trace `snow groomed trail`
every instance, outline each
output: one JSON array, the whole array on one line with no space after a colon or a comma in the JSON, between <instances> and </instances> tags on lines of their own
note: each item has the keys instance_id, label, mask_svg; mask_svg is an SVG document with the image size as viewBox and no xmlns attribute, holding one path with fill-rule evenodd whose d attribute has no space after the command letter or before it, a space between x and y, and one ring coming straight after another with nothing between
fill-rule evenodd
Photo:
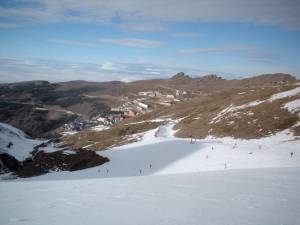
<instances>
[{"instance_id":1,"label":"snow groomed trail","mask_svg":"<svg viewBox=\"0 0 300 225\"><path fill-rule=\"evenodd\" d=\"M217 138L209 137L205 139L195 141L191 144L189 139L183 139L174 137L172 128L176 122L172 121L156 129L152 130L145 133L142 140L138 142L114 148L110 150L97 152L101 155L108 157L111 161L100 166L73 172L53 172L37 177L28 178L25 180L60 180L71 179L104 178L140 176L192 173L207 171L213 171L239 169L264 168L300 167L300 154L299 150L300 140L293 140L294 138L288 130L280 132L275 135L269 137L258 139L245 140L229 138ZM293 152L293 156L291 158L291 152Z\"/></svg>"},{"instance_id":2,"label":"snow groomed trail","mask_svg":"<svg viewBox=\"0 0 300 225\"><path fill-rule=\"evenodd\" d=\"M69 225L95 224L116 225L182 225L221 225L255 225L259 224L270 225L284 224L289 225L300 225L300 210L299 206L300 198L300 168L278 168L276 169L262 169L215 171L189 174L158 176L147 176L124 178L71 180L57 181L11 182L0 182L0 195L1 199L0 210L1 214L0 224L5 225L15 224L38 225Z\"/></svg>"},{"instance_id":3,"label":"snow groomed trail","mask_svg":"<svg viewBox=\"0 0 300 225\"><path fill-rule=\"evenodd\" d=\"M289 131L284 131L272 136L256 140L240 140L229 138L215 138L211 137L201 140L197 140L191 144L189 139L180 139L173 136L174 121L161 126L158 130L152 130L144 134L142 141L98 153L108 157L111 161L101 166L73 172L54 172L38 177L5 181L0 182L0 224L7 225L13 224L48 225L56 224L71 225L83 224L128 225L200 225L255 225L259 224L270 225L300 225L300 175L299 139L295 141Z\"/></svg>"}]
</instances>

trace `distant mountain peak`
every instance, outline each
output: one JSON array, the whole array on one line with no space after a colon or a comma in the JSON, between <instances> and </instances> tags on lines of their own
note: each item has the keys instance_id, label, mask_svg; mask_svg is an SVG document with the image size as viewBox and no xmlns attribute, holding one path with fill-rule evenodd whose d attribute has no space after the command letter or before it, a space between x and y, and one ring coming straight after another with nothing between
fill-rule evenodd
<instances>
[{"instance_id":1,"label":"distant mountain peak","mask_svg":"<svg viewBox=\"0 0 300 225\"><path fill-rule=\"evenodd\" d=\"M184 72L180 72L178 73L171 77L173 78L170 79L176 80L181 79L179 80L184 79L190 79L188 80L192 79L188 74L187 76Z\"/></svg>"},{"instance_id":2,"label":"distant mountain peak","mask_svg":"<svg viewBox=\"0 0 300 225\"><path fill-rule=\"evenodd\" d=\"M206 75L199 77L200 80L223 80L223 78L217 75L213 74L210 74Z\"/></svg>"}]
</instances>

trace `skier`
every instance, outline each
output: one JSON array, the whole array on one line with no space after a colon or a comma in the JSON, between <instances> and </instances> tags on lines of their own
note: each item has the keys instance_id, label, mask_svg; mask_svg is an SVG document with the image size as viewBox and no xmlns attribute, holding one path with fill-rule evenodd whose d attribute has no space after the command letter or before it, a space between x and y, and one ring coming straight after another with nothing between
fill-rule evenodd
<instances>
[{"instance_id":1,"label":"skier","mask_svg":"<svg viewBox=\"0 0 300 225\"><path fill-rule=\"evenodd\" d=\"M109 173L109 169L106 170L107 174Z\"/></svg>"},{"instance_id":2,"label":"skier","mask_svg":"<svg viewBox=\"0 0 300 225\"><path fill-rule=\"evenodd\" d=\"M140 168L139 171L140 175L142 172L142 170Z\"/></svg>"},{"instance_id":3,"label":"skier","mask_svg":"<svg viewBox=\"0 0 300 225\"><path fill-rule=\"evenodd\" d=\"M190 138L190 144L194 143L193 142L193 137L191 133Z\"/></svg>"},{"instance_id":4,"label":"skier","mask_svg":"<svg viewBox=\"0 0 300 225\"><path fill-rule=\"evenodd\" d=\"M152 164L150 164L149 166L150 170L152 168Z\"/></svg>"},{"instance_id":5,"label":"skier","mask_svg":"<svg viewBox=\"0 0 300 225\"><path fill-rule=\"evenodd\" d=\"M292 151L290 154L292 158L294 153Z\"/></svg>"},{"instance_id":6,"label":"skier","mask_svg":"<svg viewBox=\"0 0 300 225\"><path fill-rule=\"evenodd\" d=\"M211 150L214 150L214 147L212 145Z\"/></svg>"},{"instance_id":7,"label":"skier","mask_svg":"<svg viewBox=\"0 0 300 225\"><path fill-rule=\"evenodd\" d=\"M9 148L11 148L12 145L13 147L13 143L11 142L10 141L6 147Z\"/></svg>"}]
</instances>

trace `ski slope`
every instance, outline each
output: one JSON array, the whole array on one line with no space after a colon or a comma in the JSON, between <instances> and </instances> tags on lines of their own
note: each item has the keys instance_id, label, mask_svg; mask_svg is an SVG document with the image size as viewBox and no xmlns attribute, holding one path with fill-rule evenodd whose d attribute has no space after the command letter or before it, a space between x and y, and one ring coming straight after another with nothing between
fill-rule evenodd
<instances>
[{"instance_id":1,"label":"ski slope","mask_svg":"<svg viewBox=\"0 0 300 225\"><path fill-rule=\"evenodd\" d=\"M50 225L54 224L73 225L90 224L121 225L200 225L255 225L259 224L270 225L284 224L289 225L300 225L300 165L299 140L295 140L289 130L284 131L272 136L256 140L243 140L228 138L217 138L211 137L201 140L197 140L191 144L189 139L180 139L173 136L174 120L158 128L144 133L141 141L98 153L110 158L110 162L97 167L71 172L53 172L41 176L23 179L11 180L1 180L0 185L0 224ZM290 152L294 153L291 158Z\"/></svg>"},{"instance_id":2,"label":"ski slope","mask_svg":"<svg viewBox=\"0 0 300 225\"><path fill-rule=\"evenodd\" d=\"M0 224L5 225L15 224L32 225L78 225L87 224L124 225L197 225L201 224L206 225L276 225L280 224L293 225L300 225L300 181L300 168L274 168L270 169L232 170L175 175L132 177L124 178L69 180L60 181L0 182Z\"/></svg>"},{"instance_id":3,"label":"ski slope","mask_svg":"<svg viewBox=\"0 0 300 225\"><path fill-rule=\"evenodd\" d=\"M66 171L62 172L52 172L38 177L26 178L32 180L53 180L99 178L121 177L176 174L189 173L195 173L205 171L232 170L256 168L300 167L300 154L299 150L300 140L295 140L290 131L286 130L265 138L247 140L228 138L219 138L209 137L205 139L193 141L190 145L190 139L175 138L173 135L175 131L172 128L176 122L171 121L157 129L152 130L145 133L142 140L138 142L114 148L110 150L101 151L97 154L108 157L110 161L100 166L78 171L70 172ZM291 152L293 152L293 156L291 158Z\"/></svg>"}]
</instances>

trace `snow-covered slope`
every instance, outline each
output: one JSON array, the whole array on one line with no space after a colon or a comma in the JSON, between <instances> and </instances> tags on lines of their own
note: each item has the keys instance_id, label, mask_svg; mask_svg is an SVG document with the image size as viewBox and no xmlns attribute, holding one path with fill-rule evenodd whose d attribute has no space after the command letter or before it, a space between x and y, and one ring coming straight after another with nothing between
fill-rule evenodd
<instances>
[{"instance_id":1,"label":"snow-covered slope","mask_svg":"<svg viewBox=\"0 0 300 225\"><path fill-rule=\"evenodd\" d=\"M267 225L276 225L280 224L293 225L300 225L300 210L299 206L300 200L300 168L278 168L276 169L262 169L221 171L179 175L155 176L105 179L95 179L37 182L0 182L0 224L49 225L57 224L70 225L94 224L115 225L194 225L256 225L260 224Z\"/></svg>"},{"instance_id":2,"label":"snow-covered slope","mask_svg":"<svg viewBox=\"0 0 300 225\"><path fill-rule=\"evenodd\" d=\"M50 173L39 177L29 178L34 180L65 179L102 178L155 175L189 173L194 173L202 171L209 171L256 168L295 167L300 167L300 154L299 150L300 140L295 140L290 131L287 130L272 136L260 139L245 140L229 138L210 138L193 141L192 145L189 139L174 138L172 127L176 124L172 120L170 123L163 125L158 129L151 130L145 133L142 141L114 148L110 150L98 152L99 154L109 158L111 161L100 166L74 172L68 172ZM291 158L291 152L293 152L293 156Z\"/></svg>"},{"instance_id":3,"label":"snow-covered slope","mask_svg":"<svg viewBox=\"0 0 300 225\"><path fill-rule=\"evenodd\" d=\"M39 147L39 151L42 151L47 153L54 152L55 152L62 149L54 143L52 142L48 143L48 140L37 139L33 139L27 136L23 131L8 124L4 123L0 123L0 153L6 153L12 156L17 159L17 160L22 161L28 157L31 156L31 153L34 149L34 147L43 143L43 144L47 143L47 144L44 146ZM11 143L10 147L9 148L9 143Z\"/></svg>"},{"instance_id":4,"label":"snow-covered slope","mask_svg":"<svg viewBox=\"0 0 300 225\"><path fill-rule=\"evenodd\" d=\"M17 160L22 161L27 157L29 156L31 151L33 151L34 146L35 146L42 143L42 141L41 140L37 140L31 139L22 131L8 124L2 123L0 123L0 153L6 153L16 158ZM11 141L12 144L9 148L8 145Z\"/></svg>"},{"instance_id":5,"label":"snow-covered slope","mask_svg":"<svg viewBox=\"0 0 300 225\"><path fill-rule=\"evenodd\" d=\"M247 224L252 225L262 224L267 225L283 224L294 225L300 224L300 211L298 206L300 202L300 140L294 137L289 129L264 138L248 140L229 138L219 138L209 137L205 139L195 140L175 138L173 128L177 121L170 121L159 128L144 133L141 141L114 148L110 150L99 152L100 155L108 157L111 161L100 166L73 172L53 172L37 177L4 182L0 182L0 224L55 224L74 225L78 224L137 225L143 224L170 225L180 224L191 225ZM284 106L292 112L299 112L298 101L294 100ZM288 96L296 92L288 92L283 95L277 95L276 99ZM222 115L216 119L221 119Z\"/></svg>"},{"instance_id":6,"label":"snow-covered slope","mask_svg":"<svg viewBox=\"0 0 300 225\"><path fill-rule=\"evenodd\" d=\"M247 141L243 140L207 138L190 145L190 140L174 138L172 132L173 122L163 126L158 130L152 130L146 133L142 141L102 152L101 155L109 156L111 161L101 166L74 172L68 172L50 173L42 176L16 180L19 182L0 182L0 224L55 224L74 225L78 224L137 225L143 224L170 225L179 224L192 225L205 224L209 225L230 224L268 225L283 224L296 225L300 224L299 214L300 192L300 172L299 141L289 141L293 137L286 131L264 139ZM263 169L260 167L278 167ZM289 155L293 150L294 156Z\"/></svg>"}]
</instances>

